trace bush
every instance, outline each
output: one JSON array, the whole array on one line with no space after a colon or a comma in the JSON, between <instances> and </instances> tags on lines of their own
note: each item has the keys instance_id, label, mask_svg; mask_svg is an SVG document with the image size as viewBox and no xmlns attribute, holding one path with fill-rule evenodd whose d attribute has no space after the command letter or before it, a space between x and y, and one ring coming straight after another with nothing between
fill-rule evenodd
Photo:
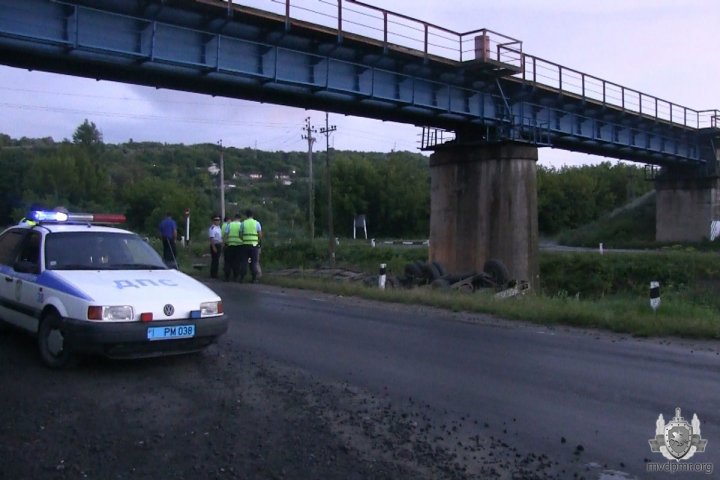
<instances>
[{"instance_id":1,"label":"bush","mask_svg":"<svg viewBox=\"0 0 720 480\"><path fill-rule=\"evenodd\" d=\"M369 272L377 272L380 264L385 262L389 273L402 274L406 264L418 260L428 260L428 249L424 246L420 247L380 246L374 248L363 241L354 242L346 240L335 246L335 264L340 267ZM329 266L329 247L327 239L319 239L314 241L304 240L278 244L272 243L264 243L262 251L262 262L263 268L317 268Z\"/></svg>"},{"instance_id":2,"label":"bush","mask_svg":"<svg viewBox=\"0 0 720 480\"><path fill-rule=\"evenodd\" d=\"M578 294L582 297L600 298L607 295L628 294L645 296L649 294L649 282L658 281L665 292L678 292L698 298L704 298L720 305L720 300L714 300L707 290L720 280L720 255L708 253L669 250L665 251L629 253L607 253L603 255L587 253L571 253L543 252L540 256L541 290L544 295L552 296L563 290L570 295Z\"/></svg>"}]
</instances>

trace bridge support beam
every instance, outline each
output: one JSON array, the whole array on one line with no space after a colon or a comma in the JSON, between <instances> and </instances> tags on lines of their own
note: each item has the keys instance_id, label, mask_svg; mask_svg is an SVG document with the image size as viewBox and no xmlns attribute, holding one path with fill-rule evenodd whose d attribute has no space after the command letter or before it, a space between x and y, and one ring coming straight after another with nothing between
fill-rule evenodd
<instances>
[{"instance_id":1,"label":"bridge support beam","mask_svg":"<svg viewBox=\"0 0 720 480\"><path fill-rule=\"evenodd\" d=\"M498 259L506 265L512 279L528 281L535 290L539 285L536 163L538 158L538 147L515 143L476 146L447 145L433 153L430 159L431 183L430 259L442 264L449 273L482 272L486 261L490 259Z\"/></svg>"},{"instance_id":2,"label":"bridge support beam","mask_svg":"<svg viewBox=\"0 0 720 480\"><path fill-rule=\"evenodd\" d=\"M697 242L710 237L711 220L720 220L720 178L700 178L698 179L660 179L655 181L656 195L656 240L660 242Z\"/></svg>"}]
</instances>

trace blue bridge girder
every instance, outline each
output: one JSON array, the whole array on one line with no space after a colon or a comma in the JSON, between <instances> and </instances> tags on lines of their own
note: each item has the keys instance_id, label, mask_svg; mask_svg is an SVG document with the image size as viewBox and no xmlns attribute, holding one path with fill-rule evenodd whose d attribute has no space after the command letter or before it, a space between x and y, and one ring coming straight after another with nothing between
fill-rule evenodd
<instances>
[{"instance_id":1,"label":"blue bridge girder","mask_svg":"<svg viewBox=\"0 0 720 480\"><path fill-rule=\"evenodd\" d=\"M523 142L715 175L720 145L720 113L716 110L694 110L522 53L522 42L485 29L461 33L351 0L252 0L231 2L219 0L0 0L0 63L10 66L320 110L411 124L456 132L454 143ZM442 148L430 136L424 137L423 148ZM330 11L317 11L317 4Z\"/></svg>"}]
</instances>

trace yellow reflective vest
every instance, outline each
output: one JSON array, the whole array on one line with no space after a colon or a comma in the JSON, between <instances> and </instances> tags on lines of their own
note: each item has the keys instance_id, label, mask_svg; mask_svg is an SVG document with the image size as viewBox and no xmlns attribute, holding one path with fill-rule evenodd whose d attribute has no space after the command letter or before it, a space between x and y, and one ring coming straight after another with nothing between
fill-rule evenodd
<instances>
[{"instance_id":1,"label":"yellow reflective vest","mask_svg":"<svg viewBox=\"0 0 720 480\"><path fill-rule=\"evenodd\" d=\"M233 221L228 224L228 232L226 238L226 246L238 246L242 244L242 240L240 236L241 225L241 221Z\"/></svg>"},{"instance_id":2,"label":"yellow reflective vest","mask_svg":"<svg viewBox=\"0 0 720 480\"><path fill-rule=\"evenodd\" d=\"M242 222L242 244L245 245L257 246L259 238L257 226L258 222L252 218L248 218Z\"/></svg>"}]
</instances>

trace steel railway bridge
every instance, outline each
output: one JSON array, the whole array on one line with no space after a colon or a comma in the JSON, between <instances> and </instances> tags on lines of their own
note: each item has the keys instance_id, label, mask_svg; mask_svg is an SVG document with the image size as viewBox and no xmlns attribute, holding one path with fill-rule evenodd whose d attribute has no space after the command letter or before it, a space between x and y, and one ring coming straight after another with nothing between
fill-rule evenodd
<instances>
[{"instance_id":1,"label":"steel railway bridge","mask_svg":"<svg viewBox=\"0 0 720 480\"><path fill-rule=\"evenodd\" d=\"M687 240L705 237L711 220L720 218L718 187L718 155L720 140L720 111L696 110L525 53L521 41L484 28L464 33L351 0L0 0L0 63L16 67L230 97L414 124L423 127L422 148L436 151L431 158L432 198L431 229L431 256L456 270L480 265L488 258L501 258L516 276L534 282L537 276L537 235L535 169L538 148L546 146L661 166L656 183L658 191L658 239Z\"/></svg>"}]
</instances>

